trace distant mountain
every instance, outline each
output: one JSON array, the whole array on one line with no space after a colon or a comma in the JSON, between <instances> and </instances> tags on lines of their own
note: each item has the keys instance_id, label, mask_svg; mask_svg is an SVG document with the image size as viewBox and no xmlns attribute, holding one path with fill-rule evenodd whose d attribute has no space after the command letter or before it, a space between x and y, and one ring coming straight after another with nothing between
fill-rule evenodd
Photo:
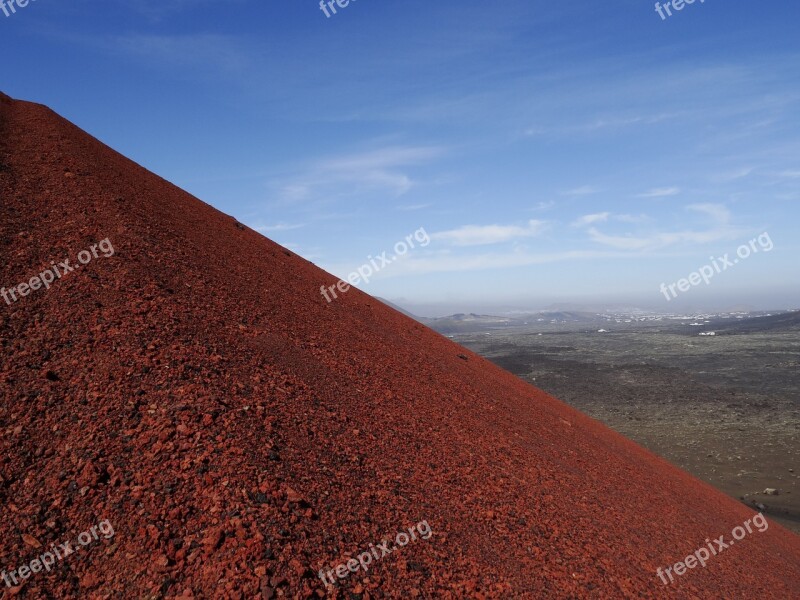
<instances>
[{"instance_id":1,"label":"distant mountain","mask_svg":"<svg viewBox=\"0 0 800 600\"><path fill-rule=\"evenodd\" d=\"M547 310L533 313L524 316L524 320L530 322L550 322L554 323L577 322L586 322L584 323L597 322L603 316L595 312L579 311L563 311Z\"/></svg>"},{"instance_id":2,"label":"distant mountain","mask_svg":"<svg viewBox=\"0 0 800 600\"><path fill-rule=\"evenodd\" d=\"M472 313L460 313L444 317L434 318L419 318L418 320L440 333L446 334L482 332L540 324L595 323L602 320L602 316L595 313L571 311L543 311L534 313L509 316L483 315Z\"/></svg>"},{"instance_id":3,"label":"distant mountain","mask_svg":"<svg viewBox=\"0 0 800 600\"><path fill-rule=\"evenodd\" d=\"M419 317L397 305L383 298L379 297L374 298L379 301L402 314L422 323L425 323L426 319Z\"/></svg>"},{"instance_id":4,"label":"distant mountain","mask_svg":"<svg viewBox=\"0 0 800 600\"><path fill-rule=\"evenodd\" d=\"M473 313L466 314L460 313L458 314L436 318L419 318L421 322L438 332L443 334L470 333L514 327L518 327L527 324L524 319L509 317L504 317L488 315L480 315Z\"/></svg>"}]
</instances>

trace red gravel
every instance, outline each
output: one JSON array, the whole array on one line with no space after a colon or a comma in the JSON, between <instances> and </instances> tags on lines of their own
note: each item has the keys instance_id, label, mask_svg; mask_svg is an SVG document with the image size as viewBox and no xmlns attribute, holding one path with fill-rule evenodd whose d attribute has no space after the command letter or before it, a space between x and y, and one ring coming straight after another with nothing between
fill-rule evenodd
<instances>
[{"instance_id":1,"label":"red gravel","mask_svg":"<svg viewBox=\"0 0 800 600\"><path fill-rule=\"evenodd\" d=\"M117 251L8 306L0 299L0 500L5 510L0 525L0 568L15 569L39 555L34 540L49 548L108 518L117 534L59 562L56 571L34 574L19 588L0 587L5 595L32 598L214 598L333 597L342 598L735 597L788 598L800 596L800 539L773 523L665 587L654 573L753 516L753 512L574 410L355 289L329 305L318 291L336 279L118 154L44 107L0 97L0 285L11 287L108 237ZM391 554L326 591L316 574L425 519L435 534Z\"/></svg>"}]
</instances>

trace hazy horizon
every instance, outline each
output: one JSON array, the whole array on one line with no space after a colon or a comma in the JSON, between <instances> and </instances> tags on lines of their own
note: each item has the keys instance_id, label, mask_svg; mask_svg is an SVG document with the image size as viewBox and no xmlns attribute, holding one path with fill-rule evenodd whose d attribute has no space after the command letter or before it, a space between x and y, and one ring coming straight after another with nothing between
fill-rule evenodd
<instances>
[{"instance_id":1,"label":"hazy horizon","mask_svg":"<svg viewBox=\"0 0 800 600\"><path fill-rule=\"evenodd\" d=\"M631 302L578 302L561 302L541 303L537 302L514 304L448 303L436 304L419 303L387 298L380 298L418 317L429 318L447 317L458 314L475 314L491 316L509 316L551 311L578 312L624 312L632 310L639 310L656 314L675 314L688 315L704 313L757 312L765 311L774 313L800 310L800 303L782 305L778 303L714 305L703 305L687 303L671 305L667 310L662 306L648 306Z\"/></svg>"}]
</instances>

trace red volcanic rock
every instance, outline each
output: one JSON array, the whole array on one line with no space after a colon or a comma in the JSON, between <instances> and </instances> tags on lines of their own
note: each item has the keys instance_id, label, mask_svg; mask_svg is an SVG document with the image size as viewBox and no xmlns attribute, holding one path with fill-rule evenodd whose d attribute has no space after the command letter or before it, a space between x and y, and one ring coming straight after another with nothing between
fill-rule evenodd
<instances>
[{"instance_id":1,"label":"red volcanic rock","mask_svg":"<svg viewBox=\"0 0 800 600\"><path fill-rule=\"evenodd\" d=\"M33 548L41 548L41 543L37 539L32 536L28 534L22 534L22 539L27 545Z\"/></svg>"},{"instance_id":2,"label":"red volcanic rock","mask_svg":"<svg viewBox=\"0 0 800 600\"><path fill-rule=\"evenodd\" d=\"M752 511L581 414L355 289L329 304L318 291L337 279L116 153L43 106L0 98L0 285L9 289L108 237L115 250L9 305L0 298L0 501L5 509L0 525L0 565L6 571L27 564L46 548L69 541L106 519L114 528L114 537L100 536L48 572L33 573L15 592L26 598L552 598L727 597L789 598L800 596L800 540L773 522L765 533L755 531L666 587L655 574L752 517ZM430 524L431 538L413 541L326 588L316 573L329 571L423 520Z\"/></svg>"}]
</instances>

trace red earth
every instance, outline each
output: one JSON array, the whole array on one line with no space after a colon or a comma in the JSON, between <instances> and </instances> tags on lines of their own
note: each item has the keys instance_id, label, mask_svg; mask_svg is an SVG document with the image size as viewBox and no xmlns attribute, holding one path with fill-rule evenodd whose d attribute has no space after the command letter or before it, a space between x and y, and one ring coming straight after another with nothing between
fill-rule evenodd
<instances>
[{"instance_id":1,"label":"red earth","mask_svg":"<svg viewBox=\"0 0 800 600\"><path fill-rule=\"evenodd\" d=\"M0 502L0 569L17 572L20 585L0 584L4 598L641 598L800 598L800 539L772 522L665 586L655 571L674 564L753 517L749 509L564 404L355 289L328 304L319 290L337 279L118 154L45 107L0 96L0 285L11 289L58 263L107 238L115 250L12 302L0 301ZM326 587L318 575L423 520L433 533ZM55 544L66 542L107 519L115 532L23 580L18 569Z\"/></svg>"}]
</instances>

